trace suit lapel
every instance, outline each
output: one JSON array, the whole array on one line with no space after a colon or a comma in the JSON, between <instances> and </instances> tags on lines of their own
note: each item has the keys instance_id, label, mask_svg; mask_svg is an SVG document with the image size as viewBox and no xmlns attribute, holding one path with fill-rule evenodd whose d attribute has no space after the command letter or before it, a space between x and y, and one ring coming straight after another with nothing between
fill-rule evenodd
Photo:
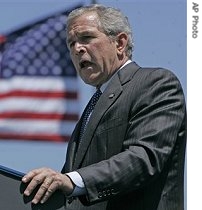
<instances>
[{"instance_id":1,"label":"suit lapel","mask_svg":"<svg viewBox=\"0 0 202 210\"><path fill-rule=\"evenodd\" d=\"M65 166L65 172L73 171L72 170L72 169L74 161L77 148L77 140L79 137L79 133L81 125L81 118L78 123L77 123L75 128L71 136L71 138L68 144L67 153L66 161Z\"/></svg>"},{"instance_id":2,"label":"suit lapel","mask_svg":"<svg viewBox=\"0 0 202 210\"><path fill-rule=\"evenodd\" d=\"M110 82L108 86L102 95L97 103L91 116L82 139L78 147L78 149L76 153L75 160L73 166L73 170L78 168L82 161L93 138L94 133L100 121L104 114L109 108L120 96L123 90L123 89L122 85L130 81L134 74L140 67L133 63L130 63L115 75L114 76L114 77Z\"/></svg>"}]
</instances>

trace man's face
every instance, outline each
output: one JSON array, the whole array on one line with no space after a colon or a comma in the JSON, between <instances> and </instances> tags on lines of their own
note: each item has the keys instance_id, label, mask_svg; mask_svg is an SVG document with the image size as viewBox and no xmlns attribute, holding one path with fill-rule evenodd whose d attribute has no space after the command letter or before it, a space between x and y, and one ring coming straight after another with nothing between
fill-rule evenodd
<instances>
[{"instance_id":1,"label":"man's face","mask_svg":"<svg viewBox=\"0 0 202 210\"><path fill-rule=\"evenodd\" d=\"M113 41L100 30L98 26L98 19L97 14L93 12L89 12L75 19L68 25L67 32L67 45L70 51L71 58L75 67L77 72L85 83L95 86L99 86L108 80L116 69L119 67L116 45L116 41Z\"/></svg>"}]
</instances>

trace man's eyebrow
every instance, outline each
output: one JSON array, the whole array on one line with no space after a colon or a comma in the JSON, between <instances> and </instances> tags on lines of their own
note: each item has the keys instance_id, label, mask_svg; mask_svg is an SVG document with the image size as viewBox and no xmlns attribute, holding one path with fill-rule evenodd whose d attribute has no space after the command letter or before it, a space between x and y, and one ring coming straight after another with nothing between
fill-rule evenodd
<instances>
[{"instance_id":1,"label":"man's eyebrow","mask_svg":"<svg viewBox=\"0 0 202 210\"><path fill-rule=\"evenodd\" d=\"M72 42L74 39L73 37L81 37L81 36L86 35L92 35L93 33L93 31L91 30L80 30L82 31L78 31L74 33L74 36L72 37L67 36L66 42L67 44Z\"/></svg>"},{"instance_id":2,"label":"man's eyebrow","mask_svg":"<svg viewBox=\"0 0 202 210\"><path fill-rule=\"evenodd\" d=\"M90 34L90 32L85 30L86 31L77 31L79 32L75 33L75 36L79 37L83 35Z\"/></svg>"}]
</instances>

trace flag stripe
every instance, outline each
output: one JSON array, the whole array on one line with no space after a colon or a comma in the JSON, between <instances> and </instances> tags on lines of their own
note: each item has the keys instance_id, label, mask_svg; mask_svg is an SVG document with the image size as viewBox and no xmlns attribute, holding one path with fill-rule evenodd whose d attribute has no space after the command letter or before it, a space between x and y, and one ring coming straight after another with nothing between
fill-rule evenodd
<instances>
[{"instance_id":1,"label":"flag stripe","mask_svg":"<svg viewBox=\"0 0 202 210\"><path fill-rule=\"evenodd\" d=\"M52 120L47 120L25 119L0 119L0 132L2 133L6 132L15 133L21 134L19 133L27 134L31 134L33 133L41 135L42 133L46 133L54 135L69 135L69 134L72 130L74 127L74 122L70 121L62 121L62 124L60 121Z\"/></svg>"},{"instance_id":2,"label":"flag stripe","mask_svg":"<svg viewBox=\"0 0 202 210\"><path fill-rule=\"evenodd\" d=\"M42 92L36 91L27 91L19 90L15 90L11 92L1 93L0 94L0 100L5 98L12 97L18 97L37 98L59 98L76 99L77 97L77 92L72 92L68 91L64 92L54 92L46 91Z\"/></svg>"},{"instance_id":3,"label":"flag stripe","mask_svg":"<svg viewBox=\"0 0 202 210\"><path fill-rule=\"evenodd\" d=\"M70 140L70 136L69 135L65 136L59 135L40 134L41 135L37 134L19 134L11 133L13 134L9 133L0 133L0 139L13 140L13 139L18 140L23 140L40 141L48 141L61 142L68 141Z\"/></svg>"},{"instance_id":4,"label":"flag stripe","mask_svg":"<svg viewBox=\"0 0 202 210\"><path fill-rule=\"evenodd\" d=\"M32 99L28 100L27 98L18 98L12 97L14 98L7 98L5 99L0 101L0 112L7 112L14 111L14 112L18 111L22 111L31 112L31 111L35 113L51 113L49 112L58 113L71 113L78 114L79 110L79 106L78 101L74 100L70 100L62 99L59 100L55 99L43 100L45 99Z\"/></svg>"},{"instance_id":5,"label":"flag stripe","mask_svg":"<svg viewBox=\"0 0 202 210\"><path fill-rule=\"evenodd\" d=\"M22 119L35 119L35 120L39 119L39 120L43 119L48 120L46 119L55 120L62 120L77 121L79 117L78 114L71 114L73 113L65 114L59 114L51 112L52 113L42 113L24 112L20 111L18 112L6 112L0 113L0 119L17 119L15 118Z\"/></svg>"},{"instance_id":6,"label":"flag stripe","mask_svg":"<svg viewBox=\"0 0 202 210\"><path fill-rule=\"evenodd\" d=\"M77 78L75 77L53 77L55 78L49 77L42 77L44 78L32 76L33 77L17 76L16 76L6 80L0 79L0 93L4 93L17 90L30 91L44 91L61 92L65 90L67 90L71 92L76 92L78 91L77 82Z\"/></svg>"}]
</instances>

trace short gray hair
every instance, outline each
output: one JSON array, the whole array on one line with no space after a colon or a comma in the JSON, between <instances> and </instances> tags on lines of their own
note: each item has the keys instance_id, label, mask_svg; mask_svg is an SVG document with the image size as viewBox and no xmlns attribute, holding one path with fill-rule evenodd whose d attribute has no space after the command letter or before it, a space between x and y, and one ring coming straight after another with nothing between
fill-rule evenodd
<instances>
[{"instance_id":1,"label":"short gray hair","mask_svg":"<svg viewBox=\"0 0 202 210\"><path fill-rule=\"evenodd\" d=\"M67 22L67 27L69 23L70 24L72 20L88 12L96 12L99 18L99 22L100 28L106 35L113 39L117 35L121 32L125 32L128 36L128 41L126 51L126 55L132 60L133 42L132 30L131 28L127 17L123 15L121 11L117 9L110 7L106 7L102 5L96 4L92 4L94 5L85 6L74 10L68 15Z\"/></svg>"}]
</instances>

